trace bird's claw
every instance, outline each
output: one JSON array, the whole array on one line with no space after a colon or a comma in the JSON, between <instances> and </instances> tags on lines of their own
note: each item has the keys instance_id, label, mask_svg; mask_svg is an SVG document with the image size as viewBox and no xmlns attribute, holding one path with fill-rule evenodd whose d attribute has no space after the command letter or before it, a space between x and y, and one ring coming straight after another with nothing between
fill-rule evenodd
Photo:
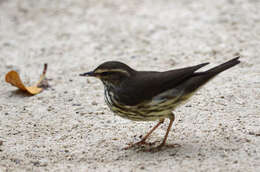
<instances>
[{"instance_id":1,"label":"bird's claw","mask_svg":"<svg viewBox=\"0 0 260 172\"><path fill-rule=\"evenodd\" d=\"M150 147L150 146L156 145L154 144L160 141L150 142L140 142L142 141L135 143L129 143L127 147L123 148L123 150L127 150L133 147L145 145L149 146L149 147L148 149L145 149L142 151L147 152L155 152L159 151L163 148L165 147L168 148L172 148L181 147L181 145L179 144L166 144L162 143L159 145L154 147Z\"/></svg>"},{"instance_id":2,"label":"bird's claw","mask_svg":"<svg viewBox=\"0 0 260 172\"><path fill-rule=\"evenodd\" d=\"M168 148L174 148L181 147L181 145L176 143L174 144L162 144L164 143L161 144L158 146L154 148L151 148L151 151L158 151L162 149L163 147Z\"/></svg>"},{"instance_id":3,"label":"bird's claw","mask_svg":"<svg viewBox=\"0 0 260 172\"><path fill-rule=\"evenodd\" d=\"M160 141L148 142L146 142L143 140L140 141L135 143L128 143L128 146L124 148L123 149L123 150L127 150L133 147L140 146L144 145L151 146Z\"/></svg>"}]
</instances>

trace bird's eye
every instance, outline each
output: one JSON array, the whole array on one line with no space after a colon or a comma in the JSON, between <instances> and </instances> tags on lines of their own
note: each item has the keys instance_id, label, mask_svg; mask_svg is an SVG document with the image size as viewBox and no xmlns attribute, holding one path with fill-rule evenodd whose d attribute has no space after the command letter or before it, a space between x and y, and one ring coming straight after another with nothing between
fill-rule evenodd
<instances>
[{"instance_id":1,"label":"bird's eye","mask_svg":"<svg viewBox=\"0 0 260 172\"><path fill-rule=\"evenodd\" d=\"M110 72L102 72L102 75L105 76L110 75L112 73Z\"/></svg>"}]
</instances>

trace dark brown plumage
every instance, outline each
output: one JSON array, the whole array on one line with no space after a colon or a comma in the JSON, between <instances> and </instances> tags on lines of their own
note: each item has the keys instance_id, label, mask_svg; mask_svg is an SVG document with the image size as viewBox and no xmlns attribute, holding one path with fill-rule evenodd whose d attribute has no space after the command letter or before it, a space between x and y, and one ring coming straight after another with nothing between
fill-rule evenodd
<instances>
[{"instance_id":1,"label":"dark brown plumage","mask_svg":"<svg viewBox=\"0 0 260 172\"><path fill-rule=\"evenodd\" d=\"M205 63L194 66L178 69L163 72L149 71L137 71L123 63L115 61L109 61L104 63L97 67L94 71L82 74L80 76L93 76L101 79L105 88L105 98L106 102L112 111L122 117L133 120L146 121L157 120L161 121L137 144L143 144L149 135L163 122L165 118L169 118L171 121L164 139L160 147L165 143L166 139L174 118L172 111L180 104L186 101L197 90L215 76L221 72L226 70L234 66L240 62L238 57L237 57L229 61L206 71L202 72L197 72L195 71L210 63Z\"/></svg>"}]
</instances>

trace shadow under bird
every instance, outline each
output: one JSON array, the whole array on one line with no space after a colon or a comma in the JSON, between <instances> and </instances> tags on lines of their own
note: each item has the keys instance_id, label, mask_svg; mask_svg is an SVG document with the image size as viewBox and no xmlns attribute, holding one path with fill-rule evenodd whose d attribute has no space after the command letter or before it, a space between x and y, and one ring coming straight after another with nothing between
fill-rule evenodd
<instances>
[{"instance_id":1,"label":"shadow under bird","mask_svg":"<svg viewBox=\"0 0 260 172\"><path fill-rule=\"evenodd\" d=\"M166 142L167 138L175 117L172 111L179 105L185 102L202 86L206 84L207 82L218 74L240 63L239 56L233 59L208 70L201 72L195 72L199 69L210 63L204 63L194 66L161 72L153 71L138 71L121 62L115 61L109 61L100 65L93 71L81 74L79 75L99 78L103 82L104 86L105 101L109 108L116 114L124 118L136 121L152 121L159 120L158 124L151 129L139 142L132 144L125 149L127 149L136 145L148 144L146 141L153 131L161 125L164 122L165 118L169 118L170 122L163 140L157 148L161 148Z\"/></svg>"}]
</instances>

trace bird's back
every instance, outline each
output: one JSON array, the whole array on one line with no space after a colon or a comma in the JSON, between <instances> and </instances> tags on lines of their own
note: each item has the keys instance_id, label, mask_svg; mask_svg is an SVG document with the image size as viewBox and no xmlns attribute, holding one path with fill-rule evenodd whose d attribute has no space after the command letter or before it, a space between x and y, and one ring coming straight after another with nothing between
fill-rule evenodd
<instances>
[{"instance_id":1,"label":"bird's back","mask_svg":"<svg viewBox=\"0 0 260 172\"><path fill-rule=\"evenodd\" d=\"M204 63L202 64L190 67L163 72L145 71L139 71L133 76L123 82L121 86L117 91L121 93L117 94L117 95L121 95L117 98L122 102L127 105L133 106L143 102L151 100L154 96L158 95L163 92L175 87L193 75L195 71L204 66L208 64L209 63Z\"/></svg>"},{"instance_id":2,"label":"bird's back","mask_svg":"<svg viewBox=\"0 0 260 172\"><path fill-rule=\"evenodd\" d=\"M119 92L117 99L122 103L126 105L133 106L150 100L154 97L159 95L169 90L173 90L179 92L184 92L181 94L185 94L189 95L196 90L206 83L212 78L221 72L226 70L240 63L239 58L238 57L217 66L209 70L202 72L197 72L195 71L210 63L205 63L194 66L162 72L144 71L138 71L131 77L125 80L117 90L115 90Z\"/></svg>"}]
</instances>

